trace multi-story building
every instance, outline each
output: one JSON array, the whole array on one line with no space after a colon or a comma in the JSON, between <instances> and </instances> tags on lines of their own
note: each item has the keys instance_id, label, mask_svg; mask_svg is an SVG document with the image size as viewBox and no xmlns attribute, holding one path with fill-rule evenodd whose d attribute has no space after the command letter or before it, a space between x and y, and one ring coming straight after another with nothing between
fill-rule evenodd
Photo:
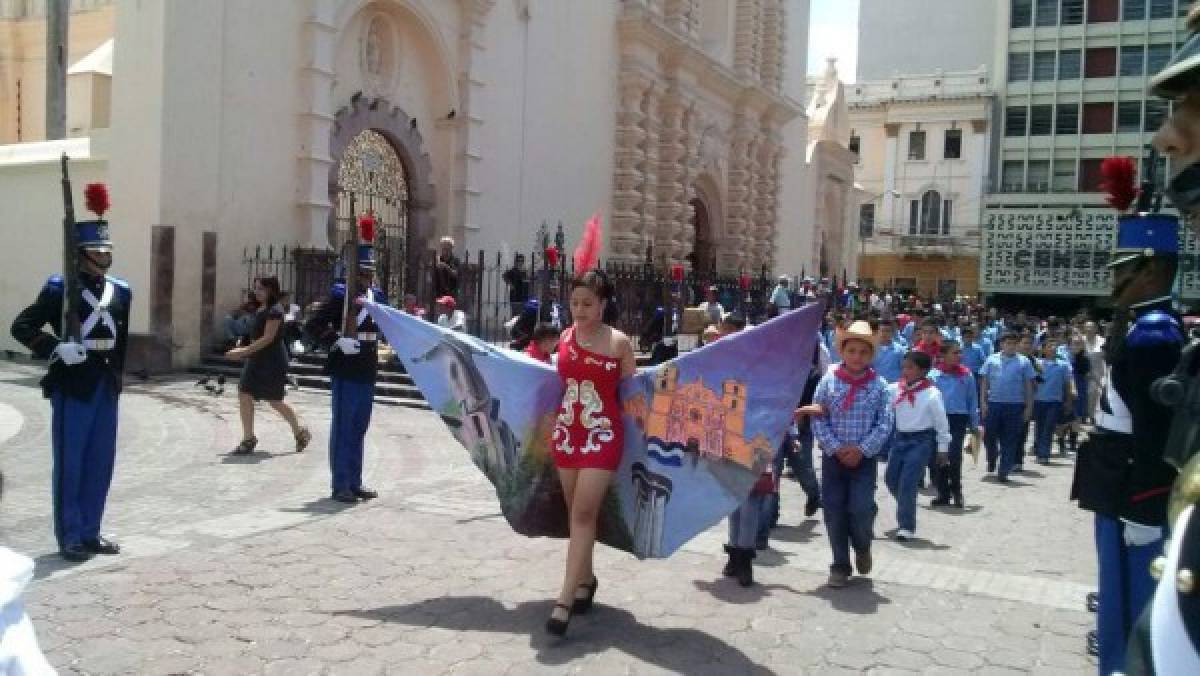
<instances>
[{"instance_id":1,"label":"multi-story building","mask_svg":"<svg viewBox=\"0 0 1200 676\"><path fill-rule=\"evenodd\" d=\"M978 251L983 190L987 174L993 89L985 68L974 70L898 76L891 79L864 81L848 87L852 150L857 156L855 172L860 190L859 218L860 242L858 274L861 284L918 293L925 297L945 298L977 293Z\"/></svg>"},{"instance_id":2,"label":"multi-story building","mask_svg":"<svg viewBox=\"0 0 1200 676\"><path fill-rule=\"evenodd\" d=\"M997 7L1008 0L860 0L858 23L859 51L857 62L857 82L889 79L906 74L975 70L981 67L994 73L995 44L998 26L1002 16Z\"/></svg>"},{"instance_id":3,"label":"multi-story building","mask_svg":"<svg viewBox=\"0 0 1200 676\"><path fill-rule=\"evenodd\" d=\"M1146 95L1147 78L1162 68L1187 36L1184 22L1189 0L1005 0L1002 39L998 42L997 79L1001 84L1001 112L995 131L995 150L985 207L980 277L982 291L1003 296L1009 294L1099 298L1108 296L1110 277L1102 265L1113 244L1117 214L1106 206L1100 190L1100 164L1107 155L1136 157L1144 176L1150 170L1149 145L1153 134L1169 113L1168 103ZM1156 168L1160 181L1166 170L1162 159Z\"/></svg>"}]
</instances>

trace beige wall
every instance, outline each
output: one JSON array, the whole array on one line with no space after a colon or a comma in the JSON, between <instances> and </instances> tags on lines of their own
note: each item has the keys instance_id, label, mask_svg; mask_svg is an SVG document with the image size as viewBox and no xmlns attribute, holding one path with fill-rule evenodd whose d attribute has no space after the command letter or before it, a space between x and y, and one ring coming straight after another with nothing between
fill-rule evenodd
<instances>
[{"instance_id":1,"label":"beige wall","mask_svg":"<svg viewBox=\"0 0 1200 676\"><path fill-rule=\"evenodd\" d=\"M18 142L43 140L45 136L45 19L37 16L29 18L14 18L0 19L0 145ZM68 65L82 58L114 35L115 7L110 5L93 9L71 12L68 36ZM73 108L85 100L68 100L68 118L73 113ZM20 102L18 115L18 88Z\"/></svg>"}]
</instances>

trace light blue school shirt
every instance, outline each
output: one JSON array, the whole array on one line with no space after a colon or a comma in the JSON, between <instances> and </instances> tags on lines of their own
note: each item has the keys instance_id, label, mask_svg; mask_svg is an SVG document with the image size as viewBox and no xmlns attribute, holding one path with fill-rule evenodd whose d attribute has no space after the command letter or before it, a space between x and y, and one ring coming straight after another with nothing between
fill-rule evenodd
<instances>
[{"instance_id":1,"label":"light blue school shirt","mask_svg":"<svg viewBox=\"0 0 1200 676\"><path fill-rule=\"evenodd\" d=\"M967 368L974 374L979 372L990 353L986 352L977 342L969 344L963 346L961 360L963 365Z\"/></svg>"},{"instance_id":2,"label":"light blue school shirt","mask_svg":"<svg viewBox=\"0 0 1200 676\"><path fill-rule=\"evenodd\" d=\"M1050 402L1064 402L1064 390L1066 382L1071 376L1072 370L1068 362L1058 358L1053 359L1040 359L1042 370L1041 378L1042 382L1038 383L1035 389L1035 401Z\"/></svg>"},{"instance_id":3,"label":"light blue school shirt","mask_svg":"<svg viewBox=\"0 0 1200 676\"><path fill-rule=\"evenodd\" d=\"M980 371L980 375L988 379L988 403L1025 403L1025 383L1034 379L1036 374L1030 360L1023 355L1017 354L1011 357L1006 357L1000 352L987 357Z\"/></svg>"},{"instance_id":4,"label":"light blue school shirt","mask_svg":"<svg viewBox=\"0 0 1200 676\"><path fill-rule=\"evenodd\" d=\"M961 376L945 373L936 368L929 372L929 377L942 395L943 403L947 414L969 415L971 428L979 426L979 416L978 391L975 378L972 373L967 373Z\"/></svg>"},{"instance_id":5,"label":"light blue school shirt","mask_svg":"<svg viewBox=\"0 0 1200 676\"><path fill-rule=\"evenodd\" d=\"M889 343L883 343L877 347L872 366L881 377L890 384L898 382L901 372L901 365L906 349L901 345L893 341Z\"/></svg>"}]
</instances>

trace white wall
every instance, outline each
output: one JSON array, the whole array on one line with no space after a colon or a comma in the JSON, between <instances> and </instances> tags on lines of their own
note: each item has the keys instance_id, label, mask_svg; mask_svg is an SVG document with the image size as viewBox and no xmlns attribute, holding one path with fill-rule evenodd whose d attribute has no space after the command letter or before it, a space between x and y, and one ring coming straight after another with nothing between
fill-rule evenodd
<instances>
[{"instance_id":1,"label":"white wall","mask_svg":"<svg viewBox=\"0 0 1200 676\"><path fill-rule=\"evenodd\" d=\"M778 274L799 274L802 270L813 271L815 267L811 254L814 210L813 198L814 190L807 166L808 118L802 114L783 128L783 144L785 151L783 159L778 232L776 246L775 268ZM797 102L803 110L806 106L808 33L810 11L809 0L789 0L787 11L787 45L783 93Z\"/></svg>"},{"instance_id":2,"label":"white wall","mask_svg":"<svg viewBox=\"0 0 1200 676\"><path fill-rule=\"evenodd\" d=\"M973 69L984 64L993 73L996 40L1007 38L1007 29L997 24L996 4L1008 4L1007 0L860 0L857 81L886 78L898 73L919 73Z\"/></svg>"}]
</instances>

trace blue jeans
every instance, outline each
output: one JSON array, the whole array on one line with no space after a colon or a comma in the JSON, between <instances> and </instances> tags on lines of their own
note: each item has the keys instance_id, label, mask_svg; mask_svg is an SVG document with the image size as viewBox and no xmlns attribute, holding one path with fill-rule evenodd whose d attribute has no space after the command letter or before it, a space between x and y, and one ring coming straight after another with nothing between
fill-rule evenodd
<instances>
[{"instance_id":1,"label":"blue jeans","mask_svg":"<svg viewBox=\"0 0 1200 676\"><path fill-rule=\"evenodd\" d=\"M813 438L810 432L798 434L794 445L792 435L786 435L783 446L774 458L773 464L776 477L781 477L785 461L789 463L806 496L811 500L819 498L820 488L813 465L812 455L813 449ZM769 537L769 531L778 521L780 510L780 494L776 492L766 495L762 509L758 534L760 539ZM785 455L783 449L790 449L791 453Z\"/></svg>"},{"instance_id":2,"label":"blue jeans","mask_svg":"<svg viewBox=\"0 0 1200 676\"><path fill-rule=\"evenodd\" d=\"M729 524L729 534L728 545L733 547L753 549L758 531L763 502L766 495L751 493L743 504L738 507L728 518Z\"/></svg>"},{"instance_id":3,"label":"blue jeans","mask_svg":"<svg viewBox=\"0 0 1200 676\"><path fill-rule=\"evenodd\" d=\"M1023 418L1024 404L989 402L985 425L985 444L989 469L998 463L998 476L1005 479L1016 464L1020 462L1021 451L1020 447L1025 427Z\"/></svg>"},{"instance_id":4,"label":"blue jeans","mask_svg":"<svg viewBox=\"0 0 1200 676\"><path fill-rule=\"evenodd\" d=\"M936 452L936 434L932 429L913 432L896 431L885 473L885 483L897 502L897 521L900 529L915 532L916 526L916 502L919 482L928 463L929 456Z\"/></svg>"},{"instance_id":5,"label":"blue jeans","mask_svg":"<svg viewBox=\"0 0 1200 676\"><path fill-rule=\"evenodd\" d=\"M964 440L970 425L970 414L947 414L951 437L951 441L948 449L949 463L938 468L935 483L939 498L946 499L953 497L962 500L961 476Z\"/></svg>"},{"instance_id":6,"label":"blue jeans","mask_svg":"<svg viewBox=\"0 0 1200 676\"><path fill-rule=\"evenodd\" d=\"M1034 444L1035 456L1040 459L1049 459L1054 431L1058 423L1063 405L1061 401L1034 401L1033 418L1036 425L1036 432Z\"/></svg>"},{"instance_id":7,"label":"blue jeans","mask_svg":"<svg viewBox=\"0 0 1200 676\"><path fill-rule=\"evenodd\" d=\"M849 555L849 546L860 552L869 551L873 535L873 525L877 510L874 497L877 479L877 460L873 458L863 458L859 465L853 469L845 467L833 457L822 454L822 474L821 497L825 524L833 556L832 571L839 571L848 574L852 572Z\"/></svg>"}]
</instances>

